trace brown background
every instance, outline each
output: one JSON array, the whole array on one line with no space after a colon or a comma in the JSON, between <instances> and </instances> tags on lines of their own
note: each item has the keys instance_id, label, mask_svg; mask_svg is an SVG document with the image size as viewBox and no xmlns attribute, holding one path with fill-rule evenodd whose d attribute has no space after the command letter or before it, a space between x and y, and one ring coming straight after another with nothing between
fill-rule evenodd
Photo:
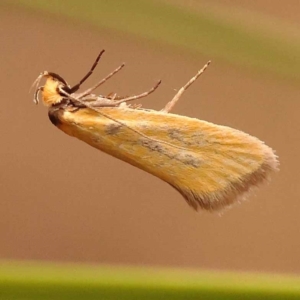
<instances>
[{"instance_id":1,"label":"brown background","mask_svg":"<svg viewBox=\"0 0 300 300\"><path fill-rule=\"evenodd\" d=\"M197 61L173 49L154 46L128 36L121 36L113 32L101 31L48 16L33 14L21 9L1 7L0 14L1 65L0 154L0 259L32 259L123 264L178 266L201 268L287 272L300 272L299 238L300 210L299 202L300 190L298 179L300 162L299 155L299 119L300 97L299 88L285 83L227 65L211 57L198 57ZM46 108L32 104L32 94L28 94L29 87L42 70L56 71L73 84L87 71L98 52L105 47L106 51L99 68L88 84L92 83L109 72L124 61L127 65L124 70L102 88L102 94L113 91L122 94L135 94L150 88L158 78L164 80L161 88L154 95L142 101L144 106L159 109L174 95L175 89L180 87L209 59L213 59L213 64L200 81L189 90L175 109L175 113L191 116L240 129L258 137L275 149L280 157L281 171L273 176L271 184L261 188L251 200L235 207L223 215L193 212L179 194L163 182L125 163L110 157L59 131L48 121ZM286 3L272 6L274 16L285 18L289 9L293 12ZM263 5L257 9L265 10L267 1L262 1ZM214 1L226 4L230 1Z\"/></svg>"}]
</instances>

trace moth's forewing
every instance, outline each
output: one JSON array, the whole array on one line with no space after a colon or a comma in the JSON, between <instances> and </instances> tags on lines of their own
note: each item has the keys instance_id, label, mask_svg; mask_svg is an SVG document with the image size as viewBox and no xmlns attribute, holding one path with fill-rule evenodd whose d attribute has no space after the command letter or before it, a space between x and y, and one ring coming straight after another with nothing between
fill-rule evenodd
<instances>
[{"instance_id":1,"label":"moth's forewing","mask_svg":"<svg viewBox=\"0 0 300 300\"><path fill-rule=\"evenodd\" d=\"M256 138L237 130L203 121L178 115L159 112L117 107L119 108L99 108L100 111L127 125L127 127L108 119L89 109L83 109L73 112L61 110L50 110L49 115L52 122L64 132L79 139L100 150L129 163L162 179L179 191L194 209L219 210L241 199L251 189L268 178L270 172L277 168L277 160L273 150ZM151 138L169 143L169 144L162 143L146 138L133 131L129 128L136 129Z\"/></svg>"}]
</instances>

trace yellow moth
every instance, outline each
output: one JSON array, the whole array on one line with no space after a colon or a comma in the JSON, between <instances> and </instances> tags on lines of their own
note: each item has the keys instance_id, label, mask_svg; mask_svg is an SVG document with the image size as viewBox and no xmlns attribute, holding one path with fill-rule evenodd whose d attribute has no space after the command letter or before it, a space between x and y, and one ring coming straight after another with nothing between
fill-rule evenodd
<instances>
[{"instance_id":1,"label":"yellow moth","mask_svg":"<svg viewBox=\"0 0 300 300\"><path fill-rule=\"evenodd\" d=\"M118 97L114 95L104 96L92 94L95 89L123 68L123 64L94 86L81 93L77 93L82 83L91 75L104 51L103 49L97 58L91 69L78 84L72 87L58 74L46 71L41 73L33 84L37 86L34 97L35 104L39 102L39 93L41 93L43 102L48 108L48 114L51 121L55 126L67 134L77 138L98 149L156 176L174 187L194 209L200 208L211 211L220 210L238 201L242 200L251 189L268 179L271 172L277 169L278 163L277 158L272 149L256 138L233 128L218 125L194 118L169 113L184 92L204 71L208 67L209 62L184 86L180 89L173 99L160 111L142 108L137 105L127 105L129 101L145 97L154 91L160 83L147 92L131 97ZM45 86L38 86L42 77L46 78Z\"/></svg>"}]
</instances>

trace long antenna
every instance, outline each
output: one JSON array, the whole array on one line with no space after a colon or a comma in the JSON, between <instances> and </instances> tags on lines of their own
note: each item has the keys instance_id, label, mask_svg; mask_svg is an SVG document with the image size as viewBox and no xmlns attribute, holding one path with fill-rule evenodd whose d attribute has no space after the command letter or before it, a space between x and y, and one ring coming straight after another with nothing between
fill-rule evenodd
<instances>
[{"instance_id":1,"label":"long antenna","mask_svg":"<svg viewBox=\"0 0 300 300\"><path fill-rule=\"evenodd\" d=\"M102 55L105 51L106 50L102 50L97 57L94 63L89 71L80 81L80 82L71 88L70 89L69 91L71 94L75 92L80 88L81 84L85 82L92 74L98 63Z\"/></svg>"}]
</instances>

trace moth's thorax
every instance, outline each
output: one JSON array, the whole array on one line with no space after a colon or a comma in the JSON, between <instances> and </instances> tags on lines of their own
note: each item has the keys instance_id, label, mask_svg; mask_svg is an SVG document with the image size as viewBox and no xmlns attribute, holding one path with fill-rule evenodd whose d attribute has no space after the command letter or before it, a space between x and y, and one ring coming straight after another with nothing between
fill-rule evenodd
<instances>
[{"instance_id":1,"label":"moth's thorax","mask_svg":"<svg viewBox=\"0 0 300 300\"><path fill-rule=\"evenodd\" d=\"M46 106L50 106L61 102L63 98L64 97L59 94L58 88L62 86L62 83L54 79L50 76L51 77L48 77L42 91L42 97L43 101Z\"/></svg>"}]
</instances>

